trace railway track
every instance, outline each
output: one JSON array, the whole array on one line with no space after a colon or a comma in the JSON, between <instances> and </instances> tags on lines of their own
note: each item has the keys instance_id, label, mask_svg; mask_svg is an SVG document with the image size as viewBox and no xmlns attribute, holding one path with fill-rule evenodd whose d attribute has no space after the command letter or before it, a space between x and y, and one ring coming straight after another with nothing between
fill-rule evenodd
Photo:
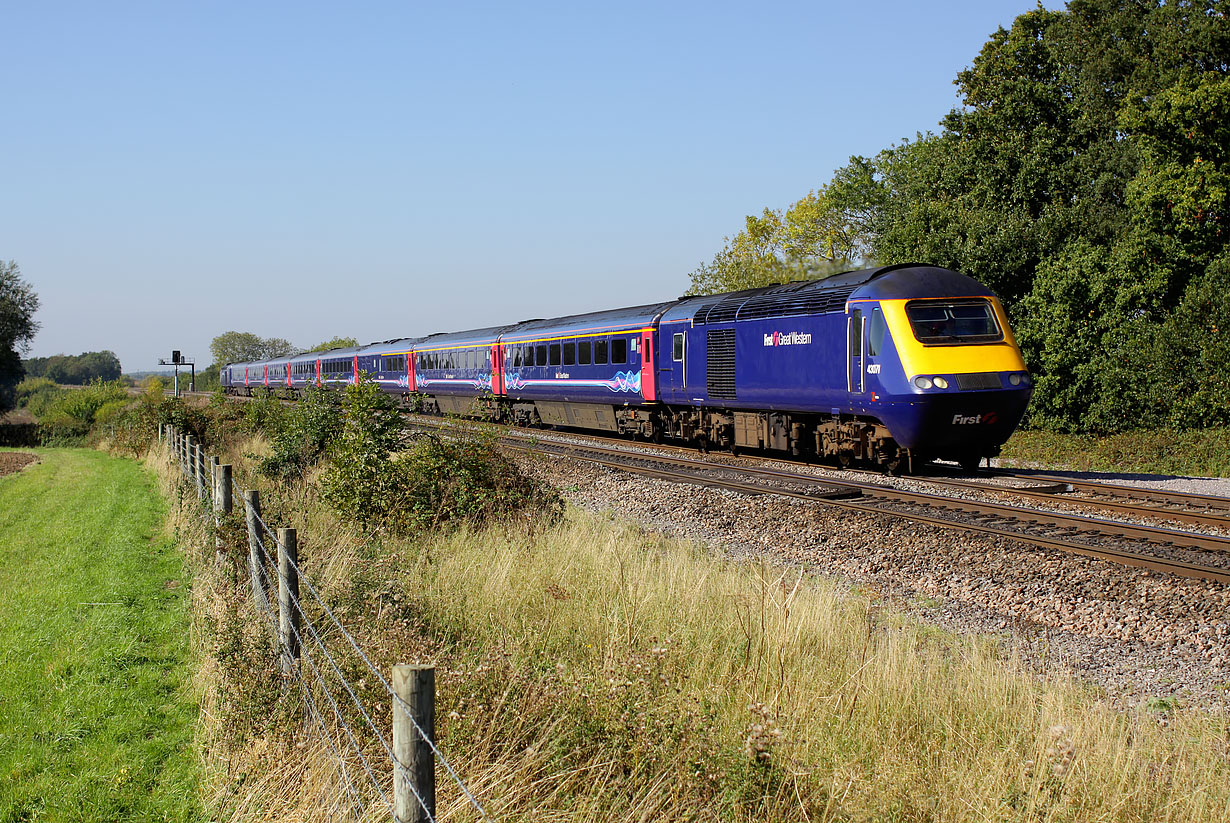
<instances>
[{"instance_id":1,"label":"railway track","mask_svg":"<svg viewBox=\"0 0 1230 823\"><path fill-rule=\"evenodd\" d=\"M615 469L664 480L726 490L745 495L777 495L860 512L876 512L936 527L976 532L1143 569L1230 584L1230 537L1020 506L895 488L881 483L814 476L772 468L721 463L695 457L634 451L621 447L548 440L512 430L503 437L507 446L525 451L571 457ZM953 486L1018 494L1022 489L993 487L971 481L952 481ZM1033 495L1052 496L1055 492L1026 489ZM1156 510L1147 507L1136 513L1144 518ZM419 421L416 425L443 426L440 422ZM1223 518L1219 524L1230 529L1230 520Z\"/></svg>"},{"instance_id":2,"label":"railway track","mask_svg":"<svg viewBox=\"0 0 1230 823\"><path fill-rule=\"evenodd\" d=\"M630 441L571 432L567 437L585 444L545 439L538 433L509 428L502 434L503 443L515 449L568 456L611 468L669 481L723 489L745 495L773 494L861 512L877 512L936 527L976 532L1139 568L1230 584L1230 537L1151 525L1147 521L1174 521L1230 532L1230 498L1192 495L1073 480L1053 475L995 472L989 477L1008 478L1028 484L1007 486L971 479L942 476L920 476L913 478L940 488L1023 499L1048 506L1109 511L1141 522L1087 516L1068 512L902 489L879 482L816 476L755 465L756 458L720 454L721 461L697 457L694 448L672 445L652 445L653 454L630 449ZM448 424L435 418L411 416L412 423L419 428L445 428Z\"/></svg>"}]
</instances>

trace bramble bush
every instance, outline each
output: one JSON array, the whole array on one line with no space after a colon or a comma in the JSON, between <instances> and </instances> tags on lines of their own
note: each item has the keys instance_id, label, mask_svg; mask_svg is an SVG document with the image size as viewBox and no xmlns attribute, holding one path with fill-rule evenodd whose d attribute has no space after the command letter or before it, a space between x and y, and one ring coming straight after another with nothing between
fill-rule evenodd
<instances>
[{"instance_id":1,"label":"bramble bush","mask_svg":"<svg viewBox=\"0 0 1230 823\"><path fill-rule=\"evenodd\" d=\"M317 387L309 387L299 401L290 406L285 406L271 396L248 402L245 412L248 422L256 430L263 431L271 442L273 454L260 460L258 470L262 475L274 479L299 478L320 460L341 428L341 401L337 392Z\"/></svg>"},{"instance_id":2,"label":"bramble bush","mask_svg":"<svg viewBox=\"0 0 1230 823\"><path fill-rule=\"evenodd\" d=\"M94 426L113 422L122 414L131 401L126 388L118 381L105 382L98 380L82 389L60 390L53 396L44 386L36 388L27 398L35 400L33 409L28 402L27 407L40 420L40 441L45 445L64 445L79 443L89 436Z\"/></svg>"},{"instance_id":3,"label":"bramble bush","mask_svg":"<svg viewBox=\"0 0 1230 823\"><path fill-rule=\"evenodd\" d=\"M319 482L323 499L339 513L369 528L386 528L395 534L460 522L482 525L502 521L522 520L535 525L555 523L563 512L563 501L553 489L522 473L517 465L498 451L496 435L488 428L458 421L447 437L424 434L416 435L405 452L395 453L406 436L405 422L389 399L368 379L346 389L341 430L329 454L329 463Z\"/></svg>"}]
</instances>

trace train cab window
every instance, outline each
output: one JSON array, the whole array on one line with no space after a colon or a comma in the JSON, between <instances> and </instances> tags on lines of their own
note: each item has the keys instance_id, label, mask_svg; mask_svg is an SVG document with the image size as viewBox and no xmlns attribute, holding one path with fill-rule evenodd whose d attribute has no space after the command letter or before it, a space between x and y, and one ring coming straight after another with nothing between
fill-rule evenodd
<instances>
[{"instance_id":1,"label":"train cab window","mask_svg":"<svg viewBox=\"0 0 1230 823\"><path fill-rule=\"evenodd\" d=\"M594 341L594 354L593 363L596 365L605 365L608 361L608 341L604 339Z\"/></svg>"},{"instance_id":2,"label":"train cab window","mask_svg":"<svg viewBox=\"0 0 1230 823\"><path fill-rule=\"evenodd\" d=\"M561 345L557 343L549 345L549 365L554 366L559 366L561 362Z\"/></svg>"},{"instance_id":3,"label":"train cab window","mask_svg":"<svg viewBox=\"0 0 1230 823\"><path fill-rule=\"evenodd\" d=\"M862 356L863 350L863 319L861 310L855 309L850 313L849 332L849 353L851 358L857 358Z\"/></svg>"},{"instance_id":4,"label":"train cab window","mask_svg":"<svg viewBox=\"0 0 1230 823\"><path fill-rule=\"evenodd\" d=\"M867 342L867 352L869 356L878 356L884 349L884 343L887 332L887 325L880 308L874 308L868 325Z\"/></svg>"},{"instance_id":5,"label":"train cab window","mask_svg":"<svg viewBox=\"0 0 1230 823\"><path fill-rule=\"evenodd\" d=\"M578 363L581 365L589 365L591 362L591 341L587 340L583 340L578 343Z\"/></svg>"},{"instance_id":6,"label":"train cab window","mask_svg":"<svg viewBox=\"0 0 1230 823\"><path fill-rule=\"evenodd\" d=\"M916 338L924 344L938 344L996 342L1004 339L990 303L986 300L971 300L959 302L922 301L906 304L906 311Z\"/></svg>"},{"instance_id":7,"label":"train cab window","mask_svg":"<svg viewBox=\"0 0 1230 823\"><path fill-rule=\"evenodd\" d=\"M563 365L568 366L575 365L576 361L576 345L573 341L563 344Z\"/></svg>"},{"instance_id":8,"label":"train cab window","mask_svg":"<svg viewBox=\"0 0 1230 823\"><path fill-rule=\"evenodd\" d=\"M610 362L613 364L623 364L627 362L627 340L622 338L613 338L611 341Z\"/></svg>"},{"instance_id":9,"label":"train cab window","mask_svg":"<svg viewBox=\"0 0 1230 823\"><path fill-rule=\"evenodd\" d=\"M547 357L548 349L547 345L544 344L535 346L535 365L539 366L543 366L547 365Z\"/></svg>"},{"instance_id":10,"label":"train cab window","mask_svg":"<svg viewBox=\"0 0 1230 823\"><path fill-rule=\"evenodd\" d=\"M672 357L674 361L682 361L684 354L684 333L674 333L673 338Z\"/></svg>"}]
</instances>

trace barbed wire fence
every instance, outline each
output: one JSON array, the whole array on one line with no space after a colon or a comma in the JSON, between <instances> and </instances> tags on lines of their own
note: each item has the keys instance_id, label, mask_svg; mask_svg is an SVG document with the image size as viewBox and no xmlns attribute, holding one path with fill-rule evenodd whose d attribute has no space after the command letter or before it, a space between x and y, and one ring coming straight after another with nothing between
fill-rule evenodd
<instances>
[{"instance_id":1,"label":"barbed wire fence","mask_svg":"<svg viewBox=\"0 0 1230 823\"><path fill-rule=\"evenodd\" d=\"M327 811L330 820L392 820L396 823L436 823L436 764L456 785L463 800L483 822L492 820L435 741L434 724L435 671L430 665L395 665L387 678L367 655L299 565L297 532L289 528L272 528L263 517L257 490L242 490L231 474L233 468L204 453L199 442L171 426L159 426L159 441L165 440L189 487L195 489L204 517L214 519L218 559L228 559L221 524L231 513L236 499L242 501L248 541L248 569L253 607L278 647L278 666L285 681L298 688L302 698L307 729L321 738L336 776ZM391 734L386 734L375 720L377 696L393 709Z\"/></svg>"}]
</instances>

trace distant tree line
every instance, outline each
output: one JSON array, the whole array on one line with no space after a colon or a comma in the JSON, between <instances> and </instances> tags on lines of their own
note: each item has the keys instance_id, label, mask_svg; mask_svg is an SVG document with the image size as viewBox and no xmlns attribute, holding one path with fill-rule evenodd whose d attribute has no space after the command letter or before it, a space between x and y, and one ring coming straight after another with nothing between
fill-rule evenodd
<instances>
[{"instance_id":1,"label":"distant tree line","mask_svg":"<svg viewBox=\"0 0 1230 823\"><path fill-rule=\"evenodd\" d=\"M299 348L283 338L262 338L255 334L247 332L228 331L216 336L211 343L210 348L214 366L220 367L230 363L249 362L296 355L307 352L323 351L334 348L358 346L355 338L337 337L306 349Z\"/></svg>"},{"instance_id":2,"label":"distant tree line","mask_svg":"<svg viewBox=\"0 0 1230 823\"><path fill-rule=\"evenodd\" d=\"M927 262L963 271L987 283L1004 300L1037 383L1030 424L1059 430L1107 433L1141 427L1198 427L1230 424L1230 28L1223 0L1073 0L1061 12L1036 8L995 33L956 81L964 103L941 120L939 133L926 133L867 157L856 156L827 183L788 208L753 216L713 259L692 274L692 293L708 293L825 274L864 263Z\"/></svg>"},{"instance_id":3,"label":"distant tree line","mask_svg":"<svg viewBox=\"0 0 1230 823\"><path fill-rule=\"evenodd\" d=\"M120 361L113 352L105 350L72 355L56 355L48 357L34 358L23 361L26 375L30 377L44 377L56 383L71 385L86 385L96 380L111 381L119 379L122 371Z\"/></svg>"}]
</instances>

